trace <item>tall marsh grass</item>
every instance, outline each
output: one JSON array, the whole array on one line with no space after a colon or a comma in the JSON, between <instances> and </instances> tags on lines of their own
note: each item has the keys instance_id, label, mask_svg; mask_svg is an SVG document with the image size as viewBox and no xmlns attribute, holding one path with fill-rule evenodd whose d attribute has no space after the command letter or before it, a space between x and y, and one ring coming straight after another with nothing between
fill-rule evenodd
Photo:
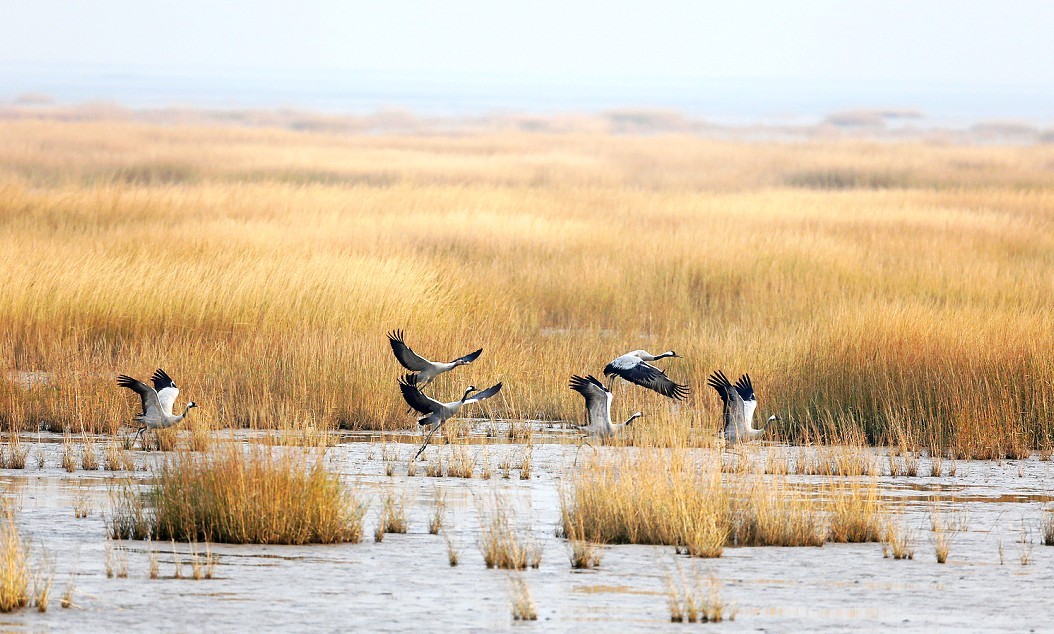
<instances>
[{"instance_id":1,"label":"tall marsh grass","mask_svg":"<svg viewBox=\"0 0 1054 634\"><path fill-rule=\"evenodd\" d=\"M358 542L362 540L365 506L336 476L325 469L320 451L313 453L294 448L279 448L223 442L206 453L181 452L165 461L158 469L155 482L146 498L124 495L123 502L114 506L114 529L130 526L136 529L145 524L154 540L166 541L283 544Z\"/></svg>"},{"instance_id":2,"label":"tall marsh grass","mask_svg":"<svg viewBox=\"0 0 1054 634\"><path fill-rule=\"evenodd\" d=\"M780 412L784 438L798 442L813 425L841 435L857 429L868 443L888 441L903 427L962 458L1020 455L1054 438L1054 332L1047 326L1054 302L1047 273L1054 248L1054 147L958 147L914 142L814 141L791 144L708 140L688 135L530 134L510 131L456 135L349 136L308 131L161 125L119 119L68 121L41 111L34 119L0 116L0 280L0 424L9 430L46 428L113 432L134 414L134 400L112 385L115 372L144 373L163 364L213 426L275 426L295 415L320 428L412 428L394 384L395 365L382 334L397 326L413 334L415 349L440 356L461 352L467 342L487 349L475 365L435 381L434 394L455 395L469 382L501 379L510 387L481 410L488 417L574 420L581 404L566 392L566 376L603 365L629 348L675 349L685 357L668 365L676 379L700 387L715 366L750 369L765 413ZM637 394L653 429L668 424L671 433L649 431L636 443L684 442L685 421L716 428L721 402L699 388L673 417L660 396ZM162 236L166 248L145 248L143 234ZM393 373L346 371L388 365Z\"/></svg>"}]
</instances>

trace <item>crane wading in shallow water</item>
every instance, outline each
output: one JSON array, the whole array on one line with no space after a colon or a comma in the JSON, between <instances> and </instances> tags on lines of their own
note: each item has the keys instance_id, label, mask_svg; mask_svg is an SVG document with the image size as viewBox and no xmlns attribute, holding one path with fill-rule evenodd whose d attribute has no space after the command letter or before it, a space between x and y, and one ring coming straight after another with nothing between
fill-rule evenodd
<instances>
[{"instance_id":1,"label":"crane wading in shallow water","mask_svg":"<svg viewBox=\"0 0 1054 634\"><path fill-rule=\"evenodd\" d=\"M468 387L460 400L446 403L439 402L423 394L418 387L415 375L407 374L398 383L403 396L409 406L424 415L419 418L417 422L423 427L432 427L413 460L418 458L427 446L434 433L440 428L444 421L456 415L465 404L480 402L496 395L503 386L500 382L485 390L479 391L473 386ZM477 393L470 396L473 392Z\"/></svg>"},{"instance_id":2,"label":"crane wading in shallow water","mask_svg":"<svg viewBox=\"0 0 1054 634\"><path fill-rule=\"evenodd\" d=\"M609 436L631 424L634 420L643 416L642 412L635 412L623 423L615 425L611 421L611 406L613 398L612 392L597 379L591 375L584 378L575 374L570 380L569 387L583 396L585 400L587 424L583 426L579 426L587 435L603 437Z\"/></svg>"},{"instance_id":3,"label":"crane wading in shallow water","mask_svg":"<svg viewBox=\"0 0 1054 634\"><path fill-rule=\"evenodd\" d=\"M728 379L720 369L709 377L707 384L715 389L722 398L724 422L722 436L729 444L756 439L762 435L772 422L780 420L778 415L772 415L761 429L752 428L752 421L757 401L749 374L742 375L734 385Z\"/></svg>"},{"instance_id":4,"label":"crane wading in shallow water","mask_svg":"<svg viewBox=\"0 0 1054 634\"><path fill-rule=\"evenodd\" d=\"M643 350L636 350L617 357L604 367L604 375L612 379L609 388L612 386L615 378L620 378L643 387L653 390L664 396L677 400L684 400L691 390L688 386L675 383L660 369L648 362L666 358L682 358L672 350L658 355L653 355Z\"/></svg>"},{"instance_id":5,"label":"crane wading in shallow water","mask_svg":"<svg viewBox=\"0 0 1054 634\"><path fill-rule=\"evenodd\" d=\"M152 376L153 387L125 375L118 375L117 380L118 386L130 389L141 397L143 413L132 419L141 425L136 434L136 440L146 429L161 429L170 427L183 421L191 409L197 407L196 403L192 401L187 404L182 414L178 415L173 415L173 408L175 400L179 393L178 387L165 371L159 368Z\"/></svg>"}]
</instances>

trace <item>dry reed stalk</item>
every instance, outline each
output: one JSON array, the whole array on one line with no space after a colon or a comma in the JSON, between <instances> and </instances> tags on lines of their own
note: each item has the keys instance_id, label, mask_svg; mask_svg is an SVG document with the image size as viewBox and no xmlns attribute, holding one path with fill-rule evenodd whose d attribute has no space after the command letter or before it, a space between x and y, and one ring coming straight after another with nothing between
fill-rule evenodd
<instances>
[{"instance_id":1,"label":"dry reed stalk","mask_svg":"<svg viewBox=\"0 0 1054 634\"><path fill-rule=\"evenodd\" d=\"M691 583L687 580L679 562L677 562L677 576L668 572L666 580L668 604L671 622L685 622L692 623L721 622L726 619L735 621L735 610L727 608L721 596L719 579L711 573L707 577L705 591L699 573L695 573Z\"/></svg>"},{"instance_id":2,"label":"dry reed stalk","mask_svg":"<svg viewBox=\"0 0 1054 634\"><path fill-rule=\"evenodd\" d=\"M931 511L931 527L933 534L934 549L937 563L943 564L947 561L951 544L958 533L968 528L967 519L962 515L946 516L935 504Z\"/></svg>"},{"instance_id":3,"label":"dry reed stalk","mask_svg":"<svg viewBox=\"0 0 1054 634\"><path fill-rule=\"evenodd\" d=\"M450 566L453 567L458 565L460 560L460 551L453 541L448 530L444 532L444 538L446 543L448 556L448 561Z\"/></svg>"},{"instance_id":4,"label":"dry reed stalk","mask_svg":"<svg viewBox=\"0 0 1054 634\"><path fill-rule=\"evenodd\" d=\"M1032 564L1032 556L1034 544L1034 540L1032 536L1032 529L1025 522L1022 518L1020 535L1018 541L1020 546L1019 557L1020 564L1023 566Z\"/></svg>"},{"instance_id":5,"label":"dry reed stalk","mask_svg":"<svg viewBox=\"0 0 1054 634\"><path fill-rule=\"evenodd\" d=\"M766 474L777 475L788 475L791 471L791 457L790 452L784 449L777 450L773 449L766 454L764 470Z\"/></svg>"},{"instance_id":6,"label":"dry reed stalk","mask_svg":"<svg viewBox=\"0 0 1054 634\"><path fill-rule=\"evenodd\" d=\"M437 449L428 461L426 465L426 475L429 477L444 477L444 465L442 456Z\"/></svg>"},{"instance_id":7,"label":"dry reed stalk","mask_svg":"<svg viewBox=\"0 0 1054 634\"><path fill-rule=\"evenodd\" d=\"M451 454L447 470L447 475L451 477L466 478L472 478L474 474L476 461L476 457L467 446L458 444L459 445L452 445Z\"/></svg>"},{"instance_id":8,"label":"dry reed stalk","mask_svg":"<svg viewBox=\"0 0 1054 634\"><path fill-rule=\"evenodd\" d=\"M481 527L480 547L487 568L494 568L514 570L525 570L528 566L536 568L541 564L541 550L528 534L520 534L514 529L512 512L504 498L496 493Z\"/></svg>"},{"instance_id":9,"label":"dry reed stalk","mask_svg":"<svg viewBox=\"0 0 1054 634\"><path fill-rule=\"evenodd\" d=\"M146 498L131 481L125 480L114 485L109 491L110 505L111 509L109 521L109 538L114 539L141 540L150 538L152 529L152 518L146 506Z\"/></svg>"},{"instance_id":10,"label":"dry reed stalk","mask_svg":"<svg viewBox=\"0 0 1054 634\"><path fill-rule=\"evenodd\" d=\"M29 449L23 445L17 432L10 434L9 439L6 463L6 468L15 469L24 469L29 451Z\"/></svg>"},{"instance_id":11,"label":"dry reed stalk","mask_svg":"<svg viewBox=\"0 0 1054 634\"><path fill-rule=\"evenodd\" d=\"M1043 518L1041 523L1043 538L1043 544L1047 546L1054 546L1054 509L1046 509L1043 514Z\"/></svg>"},{"instance_id":12,"label":"dry reed stalk","mask_svg":"<svg viewBox=\"0 0 1054 634\"><path fill-rule=\"evenodd\" d=\"M83 432L82 437L83 444L81 450L81 469L91 471L98 470L99 466L98 458L95 449L95 443L94 438Z\"/></svg>"},{"instance_id":13,"label":"dry reed stalk","mask_svg":"<svg viewBox=\"0 0 1054 634\"><path fill-rule=\"evenodd\" d=\"M830 524L828 540L834 542L848 542L852 543L880 541L883 535L885 510L880 502L878 495L877 481L850 481L842 483L833 483L827 486L829 520Z\"/></svg>"},{"instance_id":14,"label":"dry reed stalk","mask_svg":"<svg viewBox=\"0 0 1054 634\"><path fill-rule=\"evenodd\" d=\"M882 544L883 548L883 557L891 557L896 560L914 559L914 548L915 532L902 524L890 520L886 525Z\"/></svg>"},{"instance_id":15,"label":"dry reed stalk","mask_svg":"<svg viewBox=\"0 0 1054 634\"><path fill-rule=\"evenodd\" d=\"M125 464L121 452L116 443L110 441L107 445L104 455L104 468L109 471L117 471L122 470Z\"/></svg>"},{"instance_id":16,"label":"dry reed stalk","mask_svg":"<svg viewBox=\"0 0 1054 634\"><path fill-rule=\"evenodd\" d=\"M159 561L156 549L150 548L149 552L148 575L150 579L159 579Z\"/></svg>"},{"instance_id":17,"label":"dry reed stalk","mask_svg":"<svg viewBox=\"0 0 1054 634\"><path fill-rule=\"evenodd\" d=\"M70 435L65 435L63 442L63 447L61 463L68 473L73 473L76 469L76 464L74 447Z\"/></svg>"},{"instance_id":18,"label":"dry reed stalk","mask_svg":"<svg viewBox=\"0 0 1054 634\"><path fill-rule=\"evenodd\" d=\"M45 562L47 570L35 576L33 584L34 588L33 593L33 603L39 613L46 613L49 605L50 595L53 583L54 573L54 568L47 562Z\"/></svg>"},{"instance_id":19,"label":"dry reed stalk","mask_svg":"<svg viewBox=\"0 0 1054 634\"><path fill-rule=\"evenodd\" d=\"M569 557L572 569L585 569L596 568L600 566L602 555L602 549L596 544L585 538L585 531L581 517L573 519L565 518L563 524L565 528L564 536L567 540ZM566 513L566 506L562 511Z\"/></svg>"},{"instance_id":20,"label":"dry reed stalk","mask_svg":"<svg viewBox=\"0 0 1054 634\"><path fill-rule=\"evenodd\" d=\"M380 530L384 533L407 533L407 528L406 513L405 509L406 503L406 494L398 495L393 491L389 490L385 496L381 513L381 519L379 523L382 527Z\"/></svg>"},{"instance_id":21,"label":"dry reed stalk","mask_svg":"<svg viewBox=\"0 0 1054 634\"><path fill-rule=\"evenodd\" d=\"M512 612L514 620L519 621L534 621L538 618L535 604L531 595L529 587L526 581L522 576L516 575L510 575L510 590L512 597Z\"/></svg>"},{"instance_id":22,"label":"dry reed stalk","mask_svg":"<svg viewBox=\"0 0 1054 634\"><path fill-rule=\"evenodd\" d=\"M67 585L60 601L60 606L64 609L68 609L73 606L73 601L74 585L72 577L70 581Z\"/></svg>"},{"instance_id":23,"label":"dry reed stalk","mask_svg":"<svg viewBox=\"0 0 1054 634\"><path fill-rule=\"evenodd\" d=\"M433 514L429 524L429 532L434 535L439 533L443 525L446 508L446 492L435 486L434 492L433 505Z\"/></svg>"},{"instance_id":24,"label":"dry reed stalk","mask_svg":"<svg viewBox=\"0 0 1054 634\"><path fill-rule=\"evenodd\" d=\"M76 520L86 518L90 515L92 509L89 495L87 490L83 489L78 489L74 497L74 512Z\"/></svg>"},{"instance_id":25,"label":"dry reed stalk","mask_svg":"<svg viewBox=\"0 0 1054 634\"><path fill-rule=\"evenodd\" d=\"M213 435L212 430L206 421L194 420L190 424L191 429L190 440L190 450L198 452L205 452L209 450L212 445L213 439Z\"/></svg>"},{"instance_id":26,"label":"dry reed stalk","mask_svg":"<svg viewBox=\"0 0 1054 634\"><path fill-rule=\"evenodd\" d=\"M5 505L4 512L5 516L0 522L0 612L9 612L26 606L29 601L29 590L30 574L28 560L28 551L20 536L12 510Z\"/></svg>"},{"instance_id":27,"label":"dry reed stalk","mask_svg":"<svg viewBox=\"0 0 1054 634\"><path fill-rule=\"evenodd\" d=\"M520 480L526 480L532 478L533 445L528 444L526 448L523 450L519 464Z\"/></svg>"}]
</instances>

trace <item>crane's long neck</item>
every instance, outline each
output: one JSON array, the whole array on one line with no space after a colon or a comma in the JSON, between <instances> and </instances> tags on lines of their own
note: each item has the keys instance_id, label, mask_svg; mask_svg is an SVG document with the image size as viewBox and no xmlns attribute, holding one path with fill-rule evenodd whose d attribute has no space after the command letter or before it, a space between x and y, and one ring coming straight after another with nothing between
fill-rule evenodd
<instances>
[{"instance_id":1,"label":"crane's long neck","mask_svg":"<svg viewBox=\"0 0 1054 634\"><path fill-rule=\"evenodd\" d=\"M176 418L178 418L177 422L184 420L193 406L188 404L184 409L182 413Z\"/></svg>"},{"instance_id":2,"label":"crane's long neck","mask_svg":"<svg viewBox=\"0 0 1054 634\"><path fill-rule=\"evenodd\" d=\"M668 351L660 354L651 358L650 360L657 360L665 358L677 356L674 351Z\"/></svg>"},{"instance_id":3,"label":"crane's long neck","mask_svg":"<svg viewBox=\"0 0 1054 634\"><path fill-rule=\"evenodd\" d=\"M642 413L638 412L639 413L635 413L628 418L623 424L624 426L628 426L629 425L638 418L642 417Z\"/></svg>"}]
</instances>

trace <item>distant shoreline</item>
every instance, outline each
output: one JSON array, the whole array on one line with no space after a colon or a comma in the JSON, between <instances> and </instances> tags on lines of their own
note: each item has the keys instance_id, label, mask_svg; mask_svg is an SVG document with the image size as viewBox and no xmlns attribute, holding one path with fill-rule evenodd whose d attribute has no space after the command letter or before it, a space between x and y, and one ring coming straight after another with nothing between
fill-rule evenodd
<instances>
[{"instance_id":1,"label":"distant shoreline","mask_svg":"<svg viewBox=\"0 0 1054 634\"><path fill-rule=\"evenodd\" d=\"M679 135L742 142L795 142L853 140L892 142L920 142L960 145L997 145L1020 146L1054 143L1054 125L1045 127L1012 120L980 121L964 127L944 127L919 111L908 109L860 109L837 111L811 121L731 123L696 117L672 108L616 108L593 112L534 113L505 111L474 115L429 115L399 108L384 108L361 114L337 114L298 108L228 108L176 107L135 108L104 101L65 105L42 93L25 93L6 103L0 102L0 121L34 120L69 121L132 121L146 124L284 129L298 132L345 136L380 135L458 135L489 134L500 131L527 134L595 134L621 136Z\"/></svg>"}]
</instances>

